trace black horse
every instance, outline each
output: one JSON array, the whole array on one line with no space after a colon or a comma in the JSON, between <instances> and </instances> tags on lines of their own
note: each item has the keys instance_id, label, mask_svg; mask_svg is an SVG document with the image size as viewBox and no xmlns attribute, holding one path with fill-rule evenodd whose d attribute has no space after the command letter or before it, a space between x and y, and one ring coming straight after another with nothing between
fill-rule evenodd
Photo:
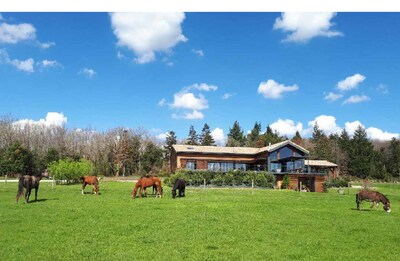
<instances>
[{"instance_id":1,"label":"black horse","mask_svg":"<svg viewBox=\"0 0 400 261\"><path fill-rule=\"evenodd\" d=\"M184 197L185 195L185 180L183 179L177 179L174 184L174 186L172 190L172 197L175 198L176 196L176 190L180 191L179 192L178 197Z\"/></svg>"},{"instance_id":2,"label":"black horse","mask_svg":"<svg viewBox=\"0 0 400 261\"><path fill-rule=\"evenodd\" d=\"M29 197L33 188L35 189L35 201L37 201L37 195L39 187L39 183L42 178L44 177L49 178L49 174L48 174L47 170L44 172L39 176L24 175L19 178L19 182L18 189L16 197L17 204L19 199L23 193L23 188L25 188L25 193L24 195L25 199L25 203L29 203Z\"/></svg>"}]
</instances>

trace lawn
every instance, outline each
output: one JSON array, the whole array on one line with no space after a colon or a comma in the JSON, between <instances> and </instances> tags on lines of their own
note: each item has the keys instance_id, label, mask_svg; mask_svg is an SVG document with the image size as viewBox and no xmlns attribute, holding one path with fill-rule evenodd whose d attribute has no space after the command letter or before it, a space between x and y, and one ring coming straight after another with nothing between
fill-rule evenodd
<instances>
[{"instance_id":1,"label":"lawn","mask_svg":"<svg viewBox=\"0 0 400 261\"><path fill-rule=\"evenodd\" d=\"M39 201L28 204L14 202L18 183L8 183L6 188L0 182L0 260L216 260L280 260L284 259L317 260L398 260L400 249L400 186L385 185L378 188L392 201L392 211L389 215L380 207L378 211L369 209L369 203L363 203L364 212L355 210L355 189L349 191L349 195L341 195L334 191L327 193L303 193L281 190L259 190L241 189L212 189L188 188L186 192L187 197L172 200L170 188L164 187L164 196L161 200L151 197L131 200L130 196L133 186L132 182L100 182L100 196L89 194L90 188L86 187L87 195L80 194L80 185L58 185L53 188L50 183L42 183L39 192Z\"/></svg>"}]
</instances>

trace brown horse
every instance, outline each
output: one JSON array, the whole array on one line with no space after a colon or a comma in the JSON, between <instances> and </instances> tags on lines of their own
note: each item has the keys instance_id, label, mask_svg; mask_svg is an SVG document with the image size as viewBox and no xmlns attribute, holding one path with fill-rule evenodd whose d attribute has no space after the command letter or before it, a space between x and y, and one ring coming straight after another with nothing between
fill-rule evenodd
<instances>
[{"instance_id":1,"label":"brown horse","mask_svg":"<svg viewBox=\"0 0 400 261\"><path fill-rule=\"evenodd\" d=\"M40 180L44 177L49 178L49 175L46 169L40 176L36 176L26 175L22 176L19 178L19 182L18 189L16 197L16 201L18 204L19 199L23 193L23 188L25 188L25 193L24 195L25 199L25 203L29 203L29 197L33 188L35 189L35 201L37 201L37 195L39 187Z\"/></svg>"},{"instance_id":2,"label":"brown horse","mask_svg":"<svg viewBox=\"0 0 400 261\"><path fill-rule=\"evenodd\" d=\"M147 195L146 188L156 186L156 197L162 197L162 184L160 179L156 177L150 176L144 176L140 178L135 185L134 189L132 193L131 197L133 200L136 196L137 191L140 187L139 196L140 197L142 197L142 193L144 192L146 197Z\"/></svg>"},{"instance_id":3,"label":"brown horse","mask_svg":"<svg viewBox=\"0 0 400 261\"><path fill-rule=\"evenodd\" d=\"M88 185L92 185L92 193L97 194L98 196L99 190L99 180L97 176L83 176L82 178L81 176L82 182L82 194L84 194L84 190L87 184Z\"/></svg>"},{"instance_id":4,"label":"brown horse","mask_svg":"<svg viewBox=\"0 0 400 261\"><path fill-rule=\"evenodd\" d=\"M388 198L379 192L375 191L365 190L360 190L356 195L356 199L357 209L361 211L361 203L363 200L367 201L372 202L370 209L371 208L375 206L377 210L381 201L382 201L384 210L389 213L391 211L390 206L390 202Z\"/></svg>"}]
</instances>

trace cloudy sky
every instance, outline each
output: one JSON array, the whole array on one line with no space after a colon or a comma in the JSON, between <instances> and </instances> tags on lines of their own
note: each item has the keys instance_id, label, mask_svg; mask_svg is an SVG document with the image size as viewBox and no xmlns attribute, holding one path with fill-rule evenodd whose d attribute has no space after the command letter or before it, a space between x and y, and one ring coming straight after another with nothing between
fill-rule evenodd
<instances>
[{"instance_id":1,"label":"cloudy sky","mask_svg":"<svg viewBox=\"0 0 400 261\"><path fill-rule=\"evenodd\" d=\"M24 122L39 122L43 124L65 124L69 128L91 128L101 131L116 127L144 128L161 137L171 129L182 139L187 137L191 124L199 133L205 122L209 125L217 140L223 140L236 119L246 133L258 120L264 131L267 125L290 138L297 130L307 138L315 121L327 134L339 132L345 127L351 134L360 123L366 128L370 138L386 140L399 136L400 88L400 62L400 13L139 13L0 13L0 115L10 115Z\"/></svg>"}]
</instances>

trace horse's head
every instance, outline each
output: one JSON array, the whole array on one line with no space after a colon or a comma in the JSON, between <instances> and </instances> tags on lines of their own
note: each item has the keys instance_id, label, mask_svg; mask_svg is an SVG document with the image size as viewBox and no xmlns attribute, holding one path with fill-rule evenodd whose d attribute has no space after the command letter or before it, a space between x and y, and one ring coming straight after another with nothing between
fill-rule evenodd
<instances>
[{"instance_id":1,"label":"horse's head","mask_svg":"<svg viewBox=\"0 0 400 261\"><path fill-rule=\"evenodd\" d=\"M47 169L40 175L43 177L50 178L50 176L47 170Z\"/></svg>"},{"instance_id":2,"label":"horse's head","mask_svg":"<svg viewBox=\"0 0 400 261\"><path fill-rule=\"evenodd\" d=\"M383 205L384 210L389 213L391 212L390 202L387 202L387 203Z\"/></svg>"}]
</instances>

